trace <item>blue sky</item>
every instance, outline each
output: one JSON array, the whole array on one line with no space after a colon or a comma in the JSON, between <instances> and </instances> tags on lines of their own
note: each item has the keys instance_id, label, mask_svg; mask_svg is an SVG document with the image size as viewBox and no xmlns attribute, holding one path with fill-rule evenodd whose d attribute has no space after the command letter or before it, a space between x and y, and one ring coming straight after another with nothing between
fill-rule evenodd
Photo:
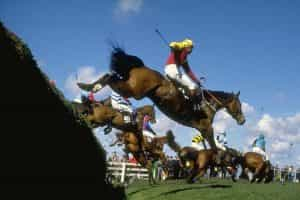
<instances>
[{"instance_id":1,"label":"blue sky","mask_svg":"<svg viewBox=\"0 0 300 200\"><path fill-rule=\"evenodd\" d=\"M66 82L77 72L84 71L88 75L84 78L93 77L108 70L109 56L109 49L108 40L118 41L130 53L141 57L147 65L161 72L169 51L154 31L158 27L168 40L180 40L190 36L195 43L195 48L189 59L191 65L197 76L206 76L207 80L205 84L206 88L228 91L241 91L241 100L251 107L248 117L247 125L240 127L228 119L223 119L220 115L220 124L225 123L230 143L237 148L244 149L246 142L258 134L258 130L264 132L269 138L269 149L278 148L274 153L274 159L289 163L288 159L281 156L293 151L293 160L300 160L296 154L300 152L299 146L300 140L300 103L299 99L300 89L299 69L300 57L300 31L299 20L300 1L263 1L259 0L247 1L176 1L123 0L109 1L63 1L29 0L25 1L7 0L2 0L0 4L0 20L14 32L18 34L29 46L42 69L51 78L56 80L57 85L65 94L70 99L76 95L76 91L72 91ZM178 126L176 133L183 145L188 144L193 133L188 129ZM134 103L140 105L151 102L147 99ZM286 147L289 142L295 142L293 149ZM178 133L186 130L190 131L189 135ZM86 71L88 65L90 72ZM288 136L283 138L283 133Z\"/></svg>"}]
</instances>

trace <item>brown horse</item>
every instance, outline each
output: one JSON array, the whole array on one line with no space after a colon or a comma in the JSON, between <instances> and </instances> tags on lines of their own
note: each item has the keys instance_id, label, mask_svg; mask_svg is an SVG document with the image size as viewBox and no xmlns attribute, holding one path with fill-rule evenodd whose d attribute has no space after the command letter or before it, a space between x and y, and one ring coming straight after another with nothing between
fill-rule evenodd
<instances>
[{"instance_id":1,"label":"brown horse","mask_svg":"<svg viewBox=\"0 0 300 200\"><path fill-rule=\"evenodd\" d=\"M273 180L274 174L273 168L270 162L268 161L264 161L263 156L257 153L253 152L248 152L239 158L239 162L243 170L242 174L247 176L248 172L252 172L253 174L253 176L251 180L249 181L252 183L255 181L260 182L264 179L265 179L264 182L267 183L268 183Z\"/></svg>"},{"instance_id":2,"label":"brown horse","mask_svg":"<svg viewBox=\"0 0 300 200\"><path fill-rule=\"evenodd\" d=\"M193 109L194 101L193 103L189 97L189 90L185 89L186 96L178 87L175 83L168 78L161 75L160 73L145 66L143 62L140 58L126 54L121 48L114 48L111 55L111 62L110 67L112 73L105 74L96 81L90 84L78 83L79 87L84 90L96 92L108 85L115 91L125 97L132 97L138 100L148 96L158 107L165 114L172 119L183 125L194 128L201 132L205 139L208 141L211 148L216 149L213 133L212 123L215 115L218 110L225 108L230 115L241 125L246 121L242 111L239 96L239 91L237 94L214 91L203 90L203 102L206 103L203 109L195 111Z\"/></svg>"},{"instance_id":3,"label":"brown horse","mask_svg":"<svg viewBox=\"0 0 300 200\"><path fill-rule=\"evenodd\" d=\"M96 102L91 105L93 110L93 112L91 113L87 112L87 109L85 105L80 103L72 102L73 105L77 111L77 112L82 113L86 113L85 117L91 124L93 128L100 127L98 126L102 127L108 125L114 128L124 131L141 132L142 130L143 119L146 114L150 117L150 122L152 123L156 123L154 106L150 105L146 105L138 108L136 110L137 114L136 119L136 123L129 123L125 122L124 117L125 114L113 108L112 107L109 100L105 99L106 100L100 102Z\"/></svg>"},{"instance_id":4,"label":"brown horse","mask_svg":"<svg viewBox=\"0 0 300 200\"><path fill-rule=\"evenodd\" d=\"M142 166L148 169L149 175L149 183L154 182L151 175L152 171L151 169L152 167L153 161L160 160L164 166L164 170L165 174L167 174L167 170L166 168L167 164L167 160L165 155L163 151L163 147L169 140L170 135L168 132L167 136L158 137L154 138L151 144L148 143L146 138L144 136L142 143L144 147L143 151L142 149L141 149L139 144L139 140L136 133L130 132L118 132L120 133L116 133L116 135L117 139L109 146L120 145L124 144L125 146L124 150L126 154L131 153L135 158L138 162Z\"/></svg>"},{"instance_id":5,"label":"brown horse","mask_svg":"<svg viewBox=\"0 0 300 200\"><path fill-rule=\"evenodd\" d=\"M236 181L235 176L237 169L235 164L236 163L232 161L238 158L233 157L235 153L231 152L233 150L226 151L220 164L217 164L216 160L217 160L219 152L217 152L211 149L198 150L192 147L187 146L182 148L180 146L173 138L172 140L168 140L168 144L173 151L177 152L179 158L182 166L190 170L190 175L188 178L188 183L194 183L198 178L202 177L209 168L219 167L226 168L231 175L233 181ZM217 150L220 151L222 150Z\"/></svg>"}]
</instances>

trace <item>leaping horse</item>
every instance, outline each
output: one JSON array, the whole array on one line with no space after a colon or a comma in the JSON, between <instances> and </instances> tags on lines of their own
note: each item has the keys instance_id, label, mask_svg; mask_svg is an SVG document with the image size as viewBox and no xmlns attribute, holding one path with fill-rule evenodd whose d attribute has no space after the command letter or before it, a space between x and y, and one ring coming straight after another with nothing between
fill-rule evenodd
<instances>
[{"instance_id":1,"label":"leaping horse","mask_svg":"<svg viewBox=\"0 0 300 200\"><path fill-rule=\"evenodd\" d=\"M111 61L110 65L111 73L107 73L91 84L81 83L77 83L80 88L88 91L97 92L107 85L108 85L116 92L125 97L132 97L138 100L147 97L151 99L162 112L175 121L183 125L197 129L208 142L211 148L217 149L214 139L212 123L216 112L223 108L241 125L245 123L245 118L242 111L239 97L240 91L236 94L216 91L203 90L203 97L208 105L203 109L194 111L193 106L194 102L187 98L190 95L185 95L172 80L162 75L158 72L146 66L140 58L125 53L125 51L119 48L114 48L111 54Z\"/></svg>"},{"instance_id":2,"label":"leaping horse","mask_svg":"<svg viewBox=\"0 0 300 200\"><path fill-rule=\"evenodd\" d=\"M171 131L167 132L166 136L159 137L153 138L153 139L152 143L147 142L147 140L144 136L142 140L142 145L144 148L144 150L141 149L140 144L139 138L138 138L136 133L123 131L123 132L116 133L116 135L117 139L109 146L120 145L125 145L125 149L124 150L126 154L130 153L133 155L140 165L148 169L149 177L149 183L155 183L155 180L153 179L152 172L152 167L153 161L155 161L159 160L163 163L165 174L167 171L167 160L165 155L163 151L164 144L168 143L168 142L173 140L174 137Z\"/></svg>"},{"instance_id":3,"label":"leaping horse","mask_svg":"<svg viewBox=\"0 0 300 200\"><path fill-rule=\"evenodd\" d=\"M89 121L93 128L108 126L106 129L106 133L111 130L110 126L111 127L124 131L129 131L137 133L141 132L142 130L143 119L145 115L148 115L151 123L156 123L154 105L148 105L142 106L136 109L137 114L135 123L127 123L124 119L124 113L121 112L113 108L110 103L110 99L109 98L102 101L92 103L91 107L92 107L93 112L89 114L87 106L81 103L71 102L74 108L78 113L83 114L84 118Z\"/></svg>"}]
</instances>

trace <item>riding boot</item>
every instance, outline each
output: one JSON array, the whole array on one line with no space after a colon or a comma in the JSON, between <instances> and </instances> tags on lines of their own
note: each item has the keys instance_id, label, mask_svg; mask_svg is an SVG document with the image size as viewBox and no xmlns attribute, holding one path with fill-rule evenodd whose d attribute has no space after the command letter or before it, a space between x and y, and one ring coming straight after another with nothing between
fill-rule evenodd
<instances>
[{"instance_id":1,"label":"riding boot","mask_svg":"<svg viewBox=\"0 0 300 200\"><path fill-rule=\"evenodd\" d=\"M197 95L199 94L194 94L191 98L191 99L193 106L194 111L202 109L201 108L201 98L202 100L201 96Z\"/></svg>"},{"instance_id":2,"label":"riding boot","mask_svg":"<svg viewBox=\"0 0 300 200\"><path fill-rule=\"evenodd\" d=\"M109 121L107 125L105 129L104 127L104 133L105 135L109 134L112 130L112 125L111 120L110 123Z\"/></svg>"},{"instance_id":3,"label":"riding boot","mask_svg":"<svg viewBox=\"0 0 300 200\"><path fill-rule=\"evenodd\" d=\"M132 114L131 112L131 121L133 125L136 125L137 123L136 119L137 115L137 113L135 109Z\"/></svg>"}]
</instances>

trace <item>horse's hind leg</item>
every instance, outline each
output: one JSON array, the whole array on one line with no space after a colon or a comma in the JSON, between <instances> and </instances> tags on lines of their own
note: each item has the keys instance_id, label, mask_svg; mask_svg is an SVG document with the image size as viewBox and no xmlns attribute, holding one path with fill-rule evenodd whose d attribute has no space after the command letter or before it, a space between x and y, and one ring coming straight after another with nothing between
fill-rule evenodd
<instances>
[{"instance_id":1,"label":"horse's hind leg","mask_svg":"<svg viewBox=\"0 0 300 200\"><path fill-rule=\"evenodd\" d=\"M264 168L264 166L262 165L257 168L256 169L252 179L250 182L253 183L255 180L256 182L256 179L261 177L262 171Z\"/></svg>"},{"instance_id":2,"label":"horse's hind leg","mask_svg":"<svg viewBox=\"0 0 300 200\"><path fill-rule=\"evenodd\" d=\"M195 170L194 168L191 172L190 176L188 178L187 183L194 183L198 174L199 174L199 170L197 167Z\"/></svg>"},{"instance_id":3,"label":"horse's hind leg","mask_svg":"<svg viewBox=\"0 0 300 200\"><path fill-rule=\"evenodd\" d=\"M189 183L195 183L195 181L204 175L206 171L206 169L203 165L203 167L200 166L200 167L195 166L195 167L192 171L190 176L187 181Z\"/></svg>"}]
</instances>

